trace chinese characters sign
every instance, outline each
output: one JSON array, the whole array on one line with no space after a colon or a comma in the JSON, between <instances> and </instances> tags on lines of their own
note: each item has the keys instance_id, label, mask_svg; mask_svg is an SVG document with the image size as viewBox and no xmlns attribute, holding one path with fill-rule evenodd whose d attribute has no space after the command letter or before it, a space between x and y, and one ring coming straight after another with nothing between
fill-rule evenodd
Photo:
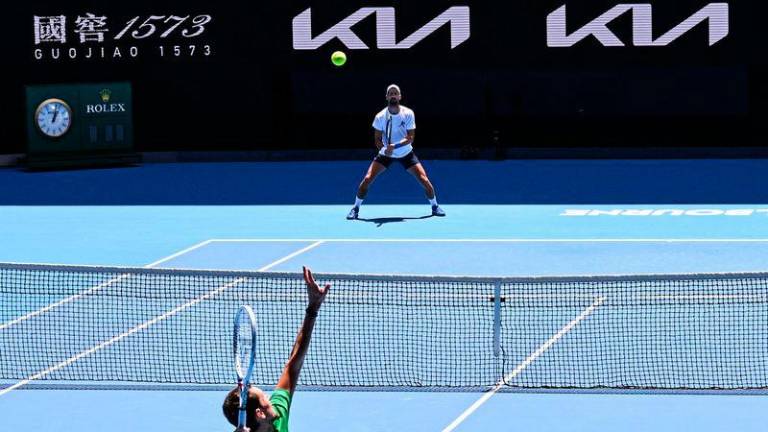
<instances>
[{"instance_id":1,"label":"chinese characters sign","mask_svg":"<svg viewBox=\"0 0 768 432\"><path fill-rule=\"evenodd\" d=\"M107 16L88 12L77 16L34 16L34 60L93 59L111 59L136 58L141 56L170 57L207 57L213 55L212 41L208 38L206 32L212 20L212 15L163 15L135 16L127 20L113 19Z\"/></svg>"}]
</instances>

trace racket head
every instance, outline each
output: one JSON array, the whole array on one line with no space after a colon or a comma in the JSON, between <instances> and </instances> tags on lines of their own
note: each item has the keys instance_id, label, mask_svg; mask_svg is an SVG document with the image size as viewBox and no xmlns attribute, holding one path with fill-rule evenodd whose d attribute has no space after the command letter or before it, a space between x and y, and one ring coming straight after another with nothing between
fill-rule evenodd
<instances>
[{"instance_id":1,"label":"racket head","mask_svg":"<svg viewBox=\"0 0 768 432\"><path fill-rule=\"evenodd\" d=\"M233 343L233 353L239 391L240 395L238 421L238 429L243 428L247 430L246 425L247 418L246 412L248 397L248 391L255 363L256 329L256 319L255 314L250 306L244 305L239 308L235 316L234 322Z\"/></svg>"}]
</instances>

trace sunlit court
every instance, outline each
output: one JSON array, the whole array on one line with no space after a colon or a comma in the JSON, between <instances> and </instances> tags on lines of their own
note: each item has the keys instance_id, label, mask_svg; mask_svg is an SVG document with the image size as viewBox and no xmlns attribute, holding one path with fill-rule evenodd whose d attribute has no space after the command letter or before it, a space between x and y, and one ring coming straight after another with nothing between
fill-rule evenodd
<instances>
[{"instance_id":1,"label":"sunlit court","mask_svg":"<svg viewBox=\"0 0 768 432\"><path fill-rule=\"evenodd\" d=\"M159 6L143 0L131 3L45 2L18 5L4 27L7 101L0 105L0 393L0 430L253 432L322 431L763 431L768 409L768 167L764 145L767 82L758 4L695 1L633 3L576 1L458 2L167 2Z\"/></svg>"}]
</instances>

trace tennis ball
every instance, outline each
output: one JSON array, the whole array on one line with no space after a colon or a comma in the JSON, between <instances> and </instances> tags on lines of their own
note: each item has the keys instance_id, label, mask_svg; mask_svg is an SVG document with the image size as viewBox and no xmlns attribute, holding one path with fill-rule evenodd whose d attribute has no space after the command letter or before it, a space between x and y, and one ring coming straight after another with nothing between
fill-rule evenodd
<instances>
[{"instance_id":1,"label":"tennis ball","mask_svg":"<svg viewBox=\"0 0 768 432\"><path fill-rule=\"evenodd\" d=\"M341 66L345 64L347 59L346 54L341 51L337 51L332 54L331 59L333 64L337 66Z\"/></svg>"}]
</instances>

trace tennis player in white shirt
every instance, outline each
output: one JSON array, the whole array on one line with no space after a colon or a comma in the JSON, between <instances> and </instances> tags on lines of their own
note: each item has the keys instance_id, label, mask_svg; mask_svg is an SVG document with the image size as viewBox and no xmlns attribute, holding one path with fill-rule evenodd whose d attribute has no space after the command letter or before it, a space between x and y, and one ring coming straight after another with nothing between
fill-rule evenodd
<instances>
[{"instance_id":1,"label":"tennis player in white shirt","mask_svg":"<svg viewBox=\"0 0 768 432\"><path fill-rule=\"evenodd\" d=\"M397 85L393 84L387 88L386 97L389 105L377 114L373 122L375 144L379 151L369 167L358 189L354 206L347 215L347 219L358 219L359 210L370 186L379 174L383 172L394 162L401 164L405 169L417 179L424 189L431 206L433 216L445 216L445 212L440 208L437 202L434 188L428 177L426 172L413 150L412 144L415 136L415 116L412 110L399 104L402 96L400 89Z\"/></svg>"}]
</instances>

